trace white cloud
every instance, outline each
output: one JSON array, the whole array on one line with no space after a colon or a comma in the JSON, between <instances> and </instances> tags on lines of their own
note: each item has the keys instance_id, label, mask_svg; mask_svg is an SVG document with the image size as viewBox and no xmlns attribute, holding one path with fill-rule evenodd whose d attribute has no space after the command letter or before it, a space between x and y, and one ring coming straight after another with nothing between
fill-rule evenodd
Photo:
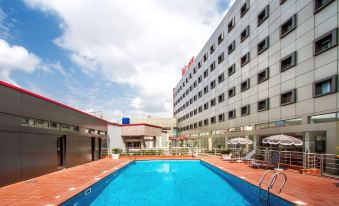
<instances>
[{"instance_id":1,"label":"white cloud","mask_svg":"<svg viewBox=\"0 0 339 206\"><path fill-rule=\"evenodd\" d=\"M132 99L131 106L136 109L141 109L143 107L142 103L142 99L139 97L134 97L136 98Z\"/></svg>"},{"instance_id":2,"label":"white cloud","mask_svg":"<svg viewBox=\"0 0 339 206\"><path fill-rule=\"evenodd\" d=\"M24 47L16 45L9 45L5 40L1 39L0 40L0 79L14 84L16 83L11 79L10 75L12 71L16 70L20 70L29 73L33 72L36 69L40 62L40 58L35 55L34 54L27 51Z\"/></svg>"},{"instance_id":3,"label":"white cloud","mask_svg":"<svg viewBox=\"0 0 339 206\"><path fill-rule=\"evenodd\" d=\"M162 115L171 115L172 95L172 89L180 79L180 69L192 56L197 54L222 18L224 13L218 13L219 0L149 0L137 1L133 0L115 1L101 1L85 0L81 1L55 0L46 1L42 0L24 0L29 6L40 9L45 12L51 12L58 15L63 21L60 27L64 34L56 39L55 43L71 52L70 59L77 64L88 74L100 74L105 78L113 82L130 85L135 89L138 97L132 98L132 107L138 110L143 108L143 112ZM139 113L142 111L133 111Z\"/></svg>"}]
</instances>

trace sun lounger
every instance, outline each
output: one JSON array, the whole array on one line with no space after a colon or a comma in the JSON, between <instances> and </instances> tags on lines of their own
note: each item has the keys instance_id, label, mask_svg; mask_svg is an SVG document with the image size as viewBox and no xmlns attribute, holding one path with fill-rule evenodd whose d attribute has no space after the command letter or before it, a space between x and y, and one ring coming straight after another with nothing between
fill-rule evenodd
<instances>
[{"instance_id":1,"label":"sun lounger","mask_svg":"<svg viewBox=\"0 0 339 206\"><path fill-rule=\"evenodd\" d=\"M232 158L232 154L230 153L229 155L225 154L226 155L222 155L222 159L225 160L231 160Z\"/></svg>"},{"instance_id":2,"label":"sun lounger","mask_svg":"<svg viewBox=\"0 0 339 206\"><path fill-rule=\"evenodd\" d=\"M269 162L256 160L252 160L249 164L250 167L261 169L273 169L276 165Z\"/></svg>"},{"instance_id":3,"label":"sun lounger","mask_svg":"<svg viewBox=\"0 0 339 206\"><path fill-rule=\"evenodd\" d=\"M250 161L252 160L252 156L255 154L255 150L252 150L252 151L248 153L245 157L237 158L233 158L229 160L232 162L237 162Z\"/></svg>"}]
</instances>

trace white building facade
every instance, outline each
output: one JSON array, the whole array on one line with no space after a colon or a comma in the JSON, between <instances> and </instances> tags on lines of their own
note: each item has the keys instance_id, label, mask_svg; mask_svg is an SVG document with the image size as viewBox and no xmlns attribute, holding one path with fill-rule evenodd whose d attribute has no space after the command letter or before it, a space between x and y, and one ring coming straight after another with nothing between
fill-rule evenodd
<instances>
[{"instance_id":1,"label":"white building facade","mask_svg":"<svg viewBox=\"0 0 339 206\"><path fill-rule=\"evenodd\" d=\"M339 101L337 77L338 73L338 12L339 4L337 0L237 0L228 12L175 88L174 93L174 116L178 121L178 127L180 134L196 141L199 146L211 149L216 148L227 148L227 140L234 137L246 137L254 140L255 144L249 147L258 148L262 146L261 139L270 135L284 133L303 139L305 144L300 150L321 153L339 153L339 126L338 121Z\"/></svg>"}]
</instances>

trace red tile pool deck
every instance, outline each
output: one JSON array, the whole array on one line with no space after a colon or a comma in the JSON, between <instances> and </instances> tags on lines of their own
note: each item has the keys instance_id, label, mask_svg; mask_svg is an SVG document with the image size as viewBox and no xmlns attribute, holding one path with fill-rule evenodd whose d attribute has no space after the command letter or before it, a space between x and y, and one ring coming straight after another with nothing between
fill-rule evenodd
<instances>
[{"instance_id":1,"label":"red tile pool deck","mask_svg":"<svg viewBox=\"0 0 339 206\"><path fill-rule=\"evenodd\" d=\"M189 156L181 157L177 156L171 157L135 157L123 158L119 160L113 160L108 158L78 166L56 172L36 178L0 188L0 205L57 205L70 198L99 180L122 167L135 159L149 160L152 159L194 159ZM288 177L288 181L283 191L279 196L291 201L299 200L310 205L323 205L330 206L339 205L339 180L337 179L307 175L301 174L294 170L289 169L284 171ZM257 186L261 176L265 170L251 168L245 163L232 163L213 157L202 157L201 159L227 172L243 179ZM279 183L278 179L275 188L278 188ZM276 189L274 189L273 193L276 193Z\"/></svg>"}]
</instances>

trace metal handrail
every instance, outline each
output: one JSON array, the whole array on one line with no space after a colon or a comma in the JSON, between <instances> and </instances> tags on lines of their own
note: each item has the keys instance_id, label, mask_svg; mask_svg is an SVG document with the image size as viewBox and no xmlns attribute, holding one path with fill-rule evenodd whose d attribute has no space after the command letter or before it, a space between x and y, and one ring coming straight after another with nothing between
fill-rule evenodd
<instances>
[{"instance_id":1,"label":"metal handrail","mask_svg":"<svg viewBox=\"0 0 339 206\"><path fill-rule=\"evenodd\" d=\"M279 192L280 194L285 185L287 181L287 177L285 173L280 172L276 172L273 176L268 187L268 191L270 191L273 187L274 184L278 177L278 175L283 175L284 177L284 181L279 190Z\"/></svg>"}]
</instances>

